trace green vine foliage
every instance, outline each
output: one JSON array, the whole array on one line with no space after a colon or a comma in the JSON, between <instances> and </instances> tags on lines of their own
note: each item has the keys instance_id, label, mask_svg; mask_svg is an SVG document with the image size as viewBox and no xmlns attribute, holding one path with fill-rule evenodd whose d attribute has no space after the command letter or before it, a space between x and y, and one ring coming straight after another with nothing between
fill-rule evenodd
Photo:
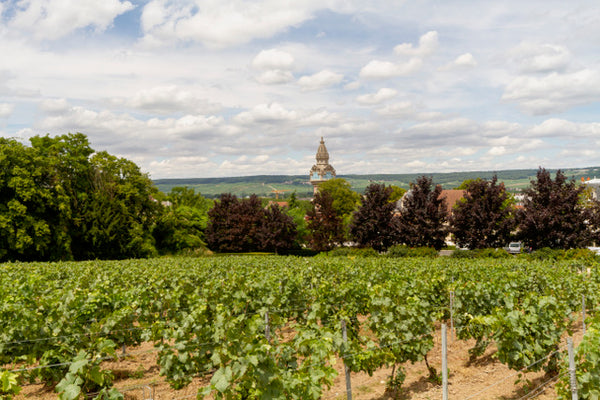
<instances>
[{"instance_id":1,"label":"green vine foliage","mask_svg":"<svg viewBox=\"0 0 600 400\"><path fill-rule=\"evenodd\" d=\"M596 318L592 325L587 330L582 341L577 348L575 354L577 389L578 398L586 400L595 400L600 399L600 332L598 329L599 318ZM568 358L565 356L561 364L561 373L563 376L557 384L557 389L558 399L565 400L573 398L570 386L570 380Z\"/></svg>"},{"instance_id":2,"label":"green vine foliage","mask_svg":"<svg viewBox=\"0 0 600 400\"><path fill-rule=\"evenodd\" d=\"M92 353L81 350L73 360L67 373L61 381L57 384L55 389L58 393L60 400L73 400L87 398L110 400L122 400L123 396L119 391L112 387L113 377L110 371L102 370L101 365L102 360L108 355L115 358L115 343L109 340L103 340L98 341L96 350Z\"/></svg>"},{"instance_id":3,"label":"green vine foliage","mask_svg":"<svg viewBox=\"0 0 600 400\"><path fill-rule=\"evenodd\" d=\"M5 370L1 370L0 373L0 400L12 400L15 395L20 394L21 388L18 381L18 375Z\"/></svg>"},{"instance_id":4,"label":"green vine foliage","mask_svg":"<svg viewBox=\"0 0 600 400\"><path fill-rule=\"evenodd\" d=\"M512 369L518 370L527 369L533 371L537 371L546 366L550 372L556 372L556 360L559 354L554 352L558 349L562 334L567 328L569 320L564 317L569 314L566 308L562 305L552 296L543 296L529 295L524 298L522 304L514 304L511 298L507 299L505 308L498 308L495 313L490 319L490 324L494 332L494 338L498 347L498 359Z\"/></svg>"},{"instance_id":5,"label":"green vine foliage","mask_svg":"<svg viewBox=\"0 0 600 400\"><path fill-rule=\"evenodd\" d=\"M80 398L89 392L106 399L116 395L109 371L101 370L101 358L114 356L116 350L148 341L155 345L161 375L176 389L185 388L195 377L205 376L207 384L197 395L223 399L317 399L323 397L344 363L354 372L373 373L383 366L395 366L389 385L397 388L402 385L404 369L408 362L426 361L440 323L450 321L449 292L454 292L453 316L459 340L476 339L480 347L472 353L476 359L489 341L497 343L499 360L517 371L532 364L532 369L555 368L547 357L556 350L561 336L568 332L569 316L581 306L581 294L587 294L589 307L596 307L600 285L597 264L576 265L571 261L532 261L516 258L463 260L447 258L329 257L308 258L263 256L192 258L178 257L143 260L0 264L0 325L0 359L4 365L13 364L33 368L17 377L57 387L63 398ZM342 340L341 321L347 322L347 341ZM430 376L439 371L425 371Z\"/></svg>"}]
</instances>

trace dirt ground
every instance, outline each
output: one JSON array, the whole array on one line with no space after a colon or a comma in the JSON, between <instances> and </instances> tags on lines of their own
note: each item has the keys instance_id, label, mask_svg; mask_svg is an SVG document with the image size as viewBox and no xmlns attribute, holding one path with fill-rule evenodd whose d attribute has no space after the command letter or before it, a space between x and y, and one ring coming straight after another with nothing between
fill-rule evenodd
<instances>
[{"instance_id":1,"label":"dirt ground","mask_svg":"<svg viewBox=\"0 0 600 400\"><path fill-rule=\"evenodd\" d=\"M468 350L475 342L453 340L449 332L448 339L449 399L465 400L470 399L478 400L499 399L505 400L532 399L547 400L556 399L555 385L556 377L548 376L543 372L523 374L521 384L514 384L518 378L517 374L495 359L495 349L493 345L473 363L469 364ZM118 361L104 363L104 368L112 369L115 379L115 386L124 393L126 399L137 399L144 400L155 399L164 400L194 399L198 389L208 382L208 378L195 380L186 388L174 391L159 374L159 368L156 362L156 352L151 343L146 343L138 347L127 349L127 356ZM372 377L361 373L351 375L353 400L424 399L442 399L442 387L428 380L427 368L424 362L405 365L406 379L399 393L386 393L386 380L391 372L391 368L379 369ZM339 374L331 388L324 393L323 400L346 400L346 385L342 361L338 360L337 366ZM40 385L26 385L17 399L56 399L56 393ZM437 334L435 346L428 356L430 364L441 372L441 334ZM581 340L581 332L576 332L574 336L575 345Z\"/></svg>"}]
</instances>

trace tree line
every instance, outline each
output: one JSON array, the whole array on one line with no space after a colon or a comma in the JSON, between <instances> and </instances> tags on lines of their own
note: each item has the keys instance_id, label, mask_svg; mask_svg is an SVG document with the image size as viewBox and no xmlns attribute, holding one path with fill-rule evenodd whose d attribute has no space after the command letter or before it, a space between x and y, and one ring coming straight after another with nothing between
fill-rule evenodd
<instances>
[{"instance_id":1,"label":"tree line","mask_svg":"<svg viewBox=\"0 0 600 400\"><path fill-rule=\"evenodd\" d=\"M461 186L464 196L449 210L440 185L427 176L417 178L408 191L397 187L374 183L368 186L362 196L351 190L349 183L339 178L324 182L312 201L299 200L293 192L284 208L253 196L242 199L226 193L214 202L188 188L175 186L168 195L159 191L133 161L92 150L85 135L78 133L52 137L47 135L31 137L29 147L14 139L0 138L0 261L111 259L149 257L165 254L204 252L208 249L218 252L265 252L288 253L304 249L324 251L349 244L382 252L395 244L441 249L450 238L459 246L473 249L503 247L511 240L521 240L529 248L581 248L600 241L600 206L583 187L567 179L560 170L553 176L541 167L525 192L523 204L518 207L514 198L496 178L466 180Z\"/></svg>"},{"instance_id":2,"label":"tree line","mask_svg":"<svg viewBox=\"0 0 600 400\"><path fill-rule=\"evenodd\" d=\"M293 226L288 218L287 236L282 236L275 250L288 250L296 246L305 246L316 251L325 251L347 244L383 252L393 245L402 244L412 247L431 247L439 251L451 239L457 246L471 249L500 248L515 240L522 241L525 247L534 250L545 248L560 249L581 248L600 242L600 203L581 185L577 185L574 180L568 180L560 170L556 172L554 180L547 169L540 168L530 186L523 193L523 205L518 205L514 197L495 176L488 180L478 178L465 181L459 188L463 190L463 197L449 209L440 184L434 184L431 177L422 176L412 183L409 191L403 195L402 189L375 183L368 186L363 196L355 194L343 179L334 179L323 183L305 213L298 213L296 200L289 203L288 215L302 216L301 220L295 219L296 227L302 234L293 235ZM228 225L232 219L240 219L232 207L229 219L209 212L208 232L220 242L208 239L208 246L218 251L238 251L240 239L236 239ZM256 244L261 243L258 227L254 239L248 239L251 231L247 226L245 240ZM265 224L268 219L253 219L255 225ZM254 245L253 250L265 250L265 246ZM231 238L228 245L222 241L229 234ZM238 200L251 204L257 200ZM231 195L225 195L222 199L231 200ZM255 207L257 213L264 213L259 207ZM294 236L303 240L294 242Z\"/></svg>"}]
</instances>

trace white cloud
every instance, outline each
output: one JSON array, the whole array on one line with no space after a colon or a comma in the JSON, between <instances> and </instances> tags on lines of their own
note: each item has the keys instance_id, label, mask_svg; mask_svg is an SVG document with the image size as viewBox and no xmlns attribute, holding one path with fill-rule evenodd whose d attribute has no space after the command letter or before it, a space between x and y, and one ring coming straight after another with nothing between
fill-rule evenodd
<instances>
[{"instance_id":1,"label":"white cloud","mask_svg":"<svg viewBox=\"0 0 600 400\"><path fill-rule=\"evenodd\" d=\"M290 71L278 70L270 70L268 71L263 71L260 75L256 77L256 81L262 84L267 85L274 85L288 83L294 80L294 76Z\"/></svg>"},{"instance_id":2,"label":"white cloud","mask_svg":"<svg viewBox=\"0 0 600 400\"><path fill-rule=\"evenodd\" d=\"M13 112L14 108L14 105L9 103L0 103L0 118L6 118L10 117Z\"/></svg>"},{"instance_id":3,"label":"white cloud","mask_svg":"<svg viewBox=\"0 0 600 400\"><path fill-rule=\"evenodd\" d=\"M251 65L255 68L266 70L291 70L294 66L294 58L290 53L276 49L271 49L267 50L263 50L254 58Z\"/></svg>"},{"instance_id":4,"label":"white cloud","mask_svg":"<svg viewBox=\"0 0 600 400\"><path fill-rule=\"evenodd\" d=\"M106 110L100 111L91 110L78 106L70 108L67 112L45 118L35 126L40 130L59 133L70 132L80 132L88 135L93 146L99 144L104 151L104 146L108 146L119 154L127 153L129 148L146 148L148 152L156 152L171 140L183 139L188 140L195 140L222 135L223 118L218 116L195 116L187 115L180 118L169 118L165 119L153 118L146 121L138 119L128 114L116 114ZM189 146L179 142L180 150L190 151Z\"/></svg>"},{"instance_id":5,"label":"white cloud","mask_svg":"<svg viewBox=\"0 0 600 400\"><path fill-rule=\"evenodd\" d=\"M564 46L560 45L544 44L523 43L510 51L515 62L519 65L519 69L523 72L530 73L558 71L563 71L569 63L572 57L568 49Z\"/></svg>"},{"instance_id":6,"label":"white cloud","mask_svg":"<svg viewBox=\"0 0 600 400\"><path fill-rule=\"evenodd\" d=\"M304 76L299 79L298 83L301 87L303 91L308 91L319 90L339 83L343 80L343 75L327 70L323 70L315 74L308 76Z\"/></svg>"},{"instance_id":7,"label":"white cloud","mask_svg":"<svg viewBox=\"0 0 600 400\"><path fill-rule=\"evenodd\" d=\"M290 53L275 49L261 51L253 60L251 64L253 68L263 71L256 78L257 82L267 85L273 85L287 83L293 81L294 77L291 71L294 67L294 58Z\"/></svg>"},{"instance_id":8,"label":"white cloud","mask_svg":"<svg viewBox=\"0 0 600 400\"><path fill-rule=\"evenodd\" d=\"M360 78L371 79L384 79L412 74L420 69L423 63L421 59L417 58L413 58L403 63L395 63L387 61L383 61L375 60L371 61L360 70Z\"/></svg>"},{"instance_id":9,"label":"white cloud","mask_svg":"<svg viewBox=\"0 0 600 400\"><path fill-rule=\"evenodd\" d=\"M360 70L360 77L367 79L383 79L409 75L417 71L422 67L424 58L434 53L438 46L438 33L435 31L430 31L420 37L418 48L409 43L405 43L398 45L394 48L394 53L399 56L409 58L408 60L399 62L372 60Z\"/></svg>"},{"instance_id":10,"label":"white cloud","mask_svg":"<svg viewBox=\"0 0 600 400\"><path fill-rule=\"evenodd\" d=\"M70 109L70 106L66 99L63 98L59 99L46 99L42 101L40 105L42 110L47 113L52 114L58 114L66 112Z\"/></svg>"},{"instance_id":11,"label":"white cloud","mask_svg":"<svg viewBox=\"0 0 600 400\"><path fill-rule=\"evenodd\" d=\"M414 106L411 102L401 102L387 105L375 111L381 116L389 117L410 118L416 116L416 110Z\"/></svg>"},{"instance_id":12,"label":"white cloud","mask_svg":"<svg viewBox=\"0 0 600 400\"><path fill-rule=\"evenodd\" d=\"M501 156L507 154L507 149L503 146L497 146L490 148L490 149L487 153L488 155L495 156Z\"/></svg>"},{"instance_id":13,"label":"white cloud","mask_svg":"<svg viewBox=\"0 0 600 400\"><path fill-rule=\"evenodd\" d=\"M130 1L110 0L26 0L20 2L16 12L7 25L11 28L32 34L35 39L42 40L55 40L63 37L78 29L92 27L98 31L103 31L109 27L117 16L133 9L133 5Z\"/></svg>"},{"instance_id":14,"label":"white cloud","mask_svg":"<svg viewBox=\"0 0 600 400\"><path fill-rule=\"evenodd\" d=\"M600 137L600 123L595 122L591 123L578 123L562 119L555 118L551 118L544 121L540 124L533 127L529 130L529 135L536 137L553 137L566 139L578 137L583 137L596 138Z\"/></svg>"},{"instance_id":15,"label":"white cloud","mask_svg":"<svg viewBox=\"0 0 600 400\"><path fill-rule=\"evenodd\" d=\"M163 115L177 113L210 114L217 112L221 110L221 106L213 103L206 99L199 96L192 92L173 85L168 86L161 86L140 91L127 100L115 100L116 103L123 103L129 107L152 112Z\"/></svg>"},{"instance_id":16,"label":"white cloud","mask_svg":"<svg viewBox=\"0 0 600 400\"><path fill-rule=\"evenodd\" d=\"M471 53L466 53L459 56L452 61L438 68L439 72L440 71L463 70L476 67L478 64L474 57Z\"/></svg>"},{"instance_id":17,"label":"white cloud","mask_svg":"<svg viewBox=\"0 0 600 400\"><path fill-rule=\"evenodd\" d=\"M473 67L477 66L477 63L475 59L471 53L466 53L459 56L454 60L454 64L459 67Z\"/></svg>"},{"instance_id":18,"label":"white cloud","mask_svg":"<svg viewBox=\"0 0 600 400\"><path fill-rule=\"evenodd\" d=\"M269 104L260 104L256 106L251 110L242 112L235 116L234 120L239 123L245 125L255 123L269 123L287 121L295 120L298 116L297 112L285 109L281 104L275 103Z\"/></svg>"},{"instance_id":19,"label":"white cloud","mask_svg":"<svg viewBox=\"0 0 600 400\"><path fill-rule=\"evenodd\" d=\"M336 113L332 113L324 109L319 110L308 110L303 112L302 116L298 122L298 126L332 126L337 124L345 118L341 115Z\"/></svg>"},{"instance_id":20,"label":"white cloud","mask_svg":"<svg viewBox=\"0 0 600 400\"><path fill-rule=\"evenodd\" d=\"M355 90L360 88L361 86L361 85L360 81L354 81L349 83L344 86L344 89L349 90Z\"/></svg>"},{"instance_id":21,"label":"white cloud","mask_svg":"<svg viewBox=\"0 0 600 400\"><path fill-rule=\"evenodd\" d=\"M396 96L398 92L397 90L389 88L380 88L377 93L361 95L356 98L357 102L362 105L375 105L380 104Z\"/></svg>"},{"instance_id":22,"label":"white cloud","mask_svg":"<svg viewBox=\"0 0 600 400\"><path fill-rule=\"evenodd\" d=\"M600 100L600 71L588 69L584 69L576 72L561 74L555 72L541 77L533 76L520 76L514 79L506 88L501 99L518 103L525 111L534 114L545 114L564 111L574 106L586 104Z\"/></svg>"},{"instance_id":23,"label":"white cloud","mask_svg":"<svg viewBox=\"0 0 600 400\"><path fill-rule=\"evenodd\" d=\"M394 53L401 56L417 57L422 58L431 55L438 47L438 33L435 31L430 31L420 37L419 42L419 46L415 48L411 43L405 43L398 45L394 48Z\"/></svg>"},{"instance_id":24,"label":"white cloud","mask_svg":"<svg viewBox=\"0 0 600 400\"><path fill-rule=\"evenodd\" d=\"M146 40L152 43L161 43L177 41L194 41L201 42L209 47L224 47L243 44L257 38L267 38L290 27L299 24L311 17L312 12L324 6L302 2L282 2L270 0L256 1L251 4L240 0L215 0L197 1L193 3L177 2L168 3L164 0L152 0L144 6L142 17L142 27L146 36Z\"/></svg>"}]
</instances>

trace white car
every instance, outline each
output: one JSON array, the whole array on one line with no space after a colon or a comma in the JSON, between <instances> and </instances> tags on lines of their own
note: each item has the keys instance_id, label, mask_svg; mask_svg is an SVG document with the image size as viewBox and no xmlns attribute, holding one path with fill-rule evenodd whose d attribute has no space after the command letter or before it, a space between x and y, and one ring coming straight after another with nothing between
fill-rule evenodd
<instances>
[{"instance_id":1,"label":"white car","mask_svg":"<svg viewBox=\"0 0 600 400\"><path fill-rule=\"evenodd\" d=\"M521 242L513 242L509 243L507 250L510 254L518 254L522 252L523 247Z\"/></svg>"}]
</instances>

